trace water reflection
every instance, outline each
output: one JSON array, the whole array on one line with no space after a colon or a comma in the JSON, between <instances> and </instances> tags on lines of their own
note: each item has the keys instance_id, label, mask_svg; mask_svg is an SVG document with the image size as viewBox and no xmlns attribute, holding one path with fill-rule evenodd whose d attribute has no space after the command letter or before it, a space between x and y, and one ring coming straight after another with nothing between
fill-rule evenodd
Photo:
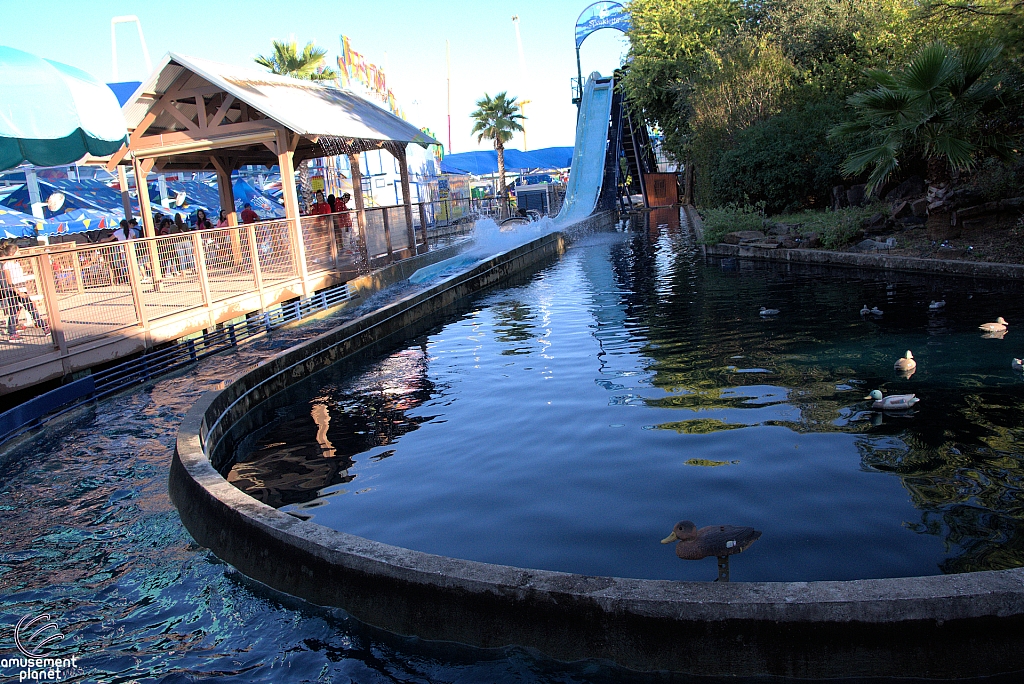
<instances>
[{"instance_id":1,"label":"water reflection","mask_svg":"<svg viewBox=\"0 0 1024 684\"><path fill-rule=\"evenodd\" d=\"M312 402L309 413L282 419L256 438L255 445L244 459L234 463L227 474L228 481L257 499L276 508L294 504L310 504L326 494L343 494L348 491L341 486L355 481L357 474L349 472L356 464L356 455L370 451L371 460L379 461L392 455L394 451L381 449L433 419L433 415L410 417L407 412L419 406L433 395L436 385L426 376L427 350L421 347L406 350L388 358L373 374L375 383L350 391L342 391L334 387L325 387ZM315 433L313 442L291 437Z\"/></svg>"}]
</instances>

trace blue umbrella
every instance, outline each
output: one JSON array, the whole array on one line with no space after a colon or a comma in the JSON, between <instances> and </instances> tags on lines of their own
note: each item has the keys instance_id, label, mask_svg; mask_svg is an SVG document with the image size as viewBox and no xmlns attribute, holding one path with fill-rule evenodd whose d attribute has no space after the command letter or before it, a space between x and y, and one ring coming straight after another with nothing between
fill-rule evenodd
<instances>
[{"instance_id":1,"label":"blue umbrella","mask_svg":"<svg viewBox=\"0 0 1024 684\"><path fill-rule=\"evenodd\" d=\"M125 122L115 96L107 86L84 71L11 48L0 46L0 170L12 168L24 161L40 166L54 166L76 162L87 154L103 156L116 152L127 139Z\"/></svg>"}]
</instances>

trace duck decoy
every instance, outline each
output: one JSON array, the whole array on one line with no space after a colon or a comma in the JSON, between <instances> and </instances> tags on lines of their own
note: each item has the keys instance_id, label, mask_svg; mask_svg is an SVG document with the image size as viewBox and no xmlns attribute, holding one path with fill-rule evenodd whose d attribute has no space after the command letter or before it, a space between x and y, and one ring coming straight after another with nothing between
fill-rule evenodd
<instances>
[{"instance_id":1,"label":"duck decoy","mask_svg":"<svg viewBox=\"0 0 1024 684\"><path fill-rule=\"evenodd\" d=\"M911 351L907 350L905 356L897 360L894 365L894 369L898 371L910 371L916 369L917 364Z\"/></svg>"},{"instance_id":2,"label":"duck decoy","mask_svg":"<svg viewBox=\"0 0 1024 684\"><path fill-rule=\"evenodd\" d=\"M911 408L920 401L914 394L910 394L892 395L884 396L880 390L874 390L864 399L872 401L871 408L875 410L886 411L904 411Z\"/></svg>"},{"instance_id":3,"label":"duck decoy","mask_svg":"<svg viewBox=\"0 0 1024 684\"><path fill-rule=\"evenodd\" d=\"M877 307L872 307L869 312L871 315L876 316L881 316L883 315L883 311Z\"/></svg>"},{"instance_id":4,"label":"duck decoy","mask_svg":"<svg viewBox=\"0 0 1024 684\"><path fill-rule=\"evenodd\" d=\"M1004 332L1008 329L1008 324L1003 317L998 317L995 323L985 323L980 325L978 329L988 332Z\"/></svg>"},{"instance_id":5,"label":"duck decoy","mask_svg":"<svg viewBox=\"0 0 1024 684\"><path fill-rule=\"evenodd\" d=\"M871 313L871 309L865 304L861 310L860 311L860 315L865 316L870 314Z\"/></svg>"},{"instance_id":6,"label":"duck decoy","mask_svg":"<svg viewBox=\"0 0 1024 684\"><path fill-rule=\"evenodd\" d=\"M945 299L941 300L933 300L929 305L929 309L933 311L943 308L946 304Z\"/></svg>"},{"instance_id":7,"label":"duck decoy","mask_svg":"<svg viewBox=\"0 0 1024 684\"><path fill-rule=\"evenodd\" d=\"M1016 371L1024 371L1024 360L1017 358L1013 358L1011 362L1011 368Z\"/></svg>"},{"instance_id":8,"label":"duck decoy","mask_svg":"<svg viewBox=\"0 0 1024 684\"><path fill-rule=\"evenodd\" d=\"M751 527L728 525L712 525L697 529L692 521L680 521L674 527L670 535L661 541L662 545L676 541L675 552L679 558L687 560L698 560L714 555L718 560L719 577L717 581L729 581L728 556L744 551L761 536L761 532Z\"/></svg>"},{"instance_id":9,"label":"duck decoy","mask_svg":"<svg viewBox=\"0 0 1024 684\"><path fill-rule=\"evenodd\" d=\"M760 309L760 316L771 316L778 315L781 311L778 309L770 309L762 306Z\"/></svg>"}]
</instances>

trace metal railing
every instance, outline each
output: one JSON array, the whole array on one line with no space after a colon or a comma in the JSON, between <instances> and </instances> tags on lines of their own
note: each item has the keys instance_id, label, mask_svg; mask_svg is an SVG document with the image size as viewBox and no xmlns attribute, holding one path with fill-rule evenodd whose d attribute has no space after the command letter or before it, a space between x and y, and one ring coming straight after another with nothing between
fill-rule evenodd
<instances>
[{"instance_id":1,"label":"metal railing","mask_svg":"<svg viewBox=\"0 0 1024 684\"><path fill-rule=\"evenodd\" d=\"M34 359L68 358L82 346L108 336L147 333L158 323L192 312L210 311L258 293L258 308L237 311L236 316L265 308L264 293L292 286L309 295L309 285L329 276L336 282L447 243L471 230L478 213L468 204L458 220L452 219L450 208L435 202L411 205L411 217L406 206L376 208L252 224L110 243L27 249L16 257L0 259L0 301L0 376L14 366L31 365Z\"/></svg>"}]
</instances>

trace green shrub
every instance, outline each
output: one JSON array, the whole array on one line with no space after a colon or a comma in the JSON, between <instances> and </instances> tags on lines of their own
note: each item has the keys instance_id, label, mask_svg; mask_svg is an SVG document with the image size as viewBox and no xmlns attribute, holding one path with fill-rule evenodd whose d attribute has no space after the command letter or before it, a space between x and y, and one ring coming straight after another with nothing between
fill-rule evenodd
<instances>
[{"instance_id":1,"label":"green shrub","mask_svg":"<svg viewBox=\"0 0 1024 684\"><path fill-rule=\"evenodd\" d=\"M736 133L731 140L716 140L700 156L705 167L698 166L698 190L700 203L705 206L718 206L731 202L738 203L747 198L754 202L763 201L768 214L811 208L824 208L830 205L832 187L844 182L839 169L840 164L850 150L851 142L828 140L827 134L831 127L844 118L842 103L829 101L805 104L754 124Z\"/></svg>"},{"instance_id":2,"label":"green shrub","mask_svg":"<svg viewBox=\"0 0 1024 684\"><path fill-rule=\"evenodd\" d=\"M772 217L773 221L790 224L800 224L802 234L817 232L825 248L838 249L849 243L857 234L860 229L873 214L880 213L887 217L890 212L889 204L878 202L864 207L847 207L834 212L830 210L822 211L807 210L797 213L784 214Z\"/></svg>"},{"instance_id":3,"label":"green shrub","mask_svg":"<svg viewBox=\"0 0 1024 684\"><path fill-rule=\"evenodd\" d=\"M763 231L764 206L762 202L755 205L730 203L723 207L703 210L703 243L708 244L716 244L722 241L725 235L730 232L744 230Z\"/></svg>"}]
</instances>

